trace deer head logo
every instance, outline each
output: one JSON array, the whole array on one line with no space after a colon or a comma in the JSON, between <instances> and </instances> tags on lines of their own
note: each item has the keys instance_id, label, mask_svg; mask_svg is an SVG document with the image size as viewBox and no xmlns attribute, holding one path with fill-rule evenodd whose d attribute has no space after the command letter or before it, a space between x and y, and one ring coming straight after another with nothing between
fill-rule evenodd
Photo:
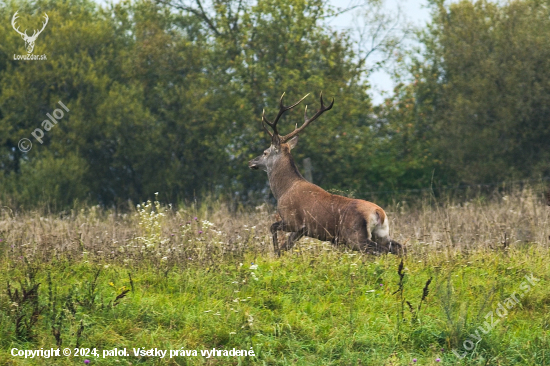
<instances>
[{"instance_id":1,"label":"deer head logo","mask_svg":"<svg viewBox=\"0 0 550 366\"><path fill-rule=\"evenodd\" d=\"M38 36L45 28L48 22L48 17L46 13L44 14L45 21L41 30L37 31L38 30L34 30L34 32L32 36L28 36L26 33L26 28L24 32L19 31L19 27L16 27L16 19L18 18L17 14L18 12L17 10L12 19L12 26L17 33L19 33L25 42L25 47L28 53L32 53L34 48L35 42Z\"/></svg>"}]
</instances>

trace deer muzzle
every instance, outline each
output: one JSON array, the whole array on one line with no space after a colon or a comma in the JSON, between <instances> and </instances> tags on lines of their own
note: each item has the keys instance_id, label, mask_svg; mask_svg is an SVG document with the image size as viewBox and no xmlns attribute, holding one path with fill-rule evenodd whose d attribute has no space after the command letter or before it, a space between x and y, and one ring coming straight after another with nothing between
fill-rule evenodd
<instances>
[{"instance_id":1,"label":"deer muzzle","mask_svg":"<svg viewBox=\"0 0 550 366\"><path fill-rule=\"evenodd\" d=\"M261 156L259 156L249 161L248 165L250 169L254 170L258 170L260 167L259 165Z\"/></svg>"},{"instance_id":2,"label":"deer muzzle","mask_svg":"<svg viewBox=\"0 0 550 366\"><path fill-rule=\"evenodd\" d=\"M248 165L250 169L254 170L258 170L259 168L256 162L254 161L257 159L252 159L254 160L249 161Z\"/></svg>"}]
</instances>

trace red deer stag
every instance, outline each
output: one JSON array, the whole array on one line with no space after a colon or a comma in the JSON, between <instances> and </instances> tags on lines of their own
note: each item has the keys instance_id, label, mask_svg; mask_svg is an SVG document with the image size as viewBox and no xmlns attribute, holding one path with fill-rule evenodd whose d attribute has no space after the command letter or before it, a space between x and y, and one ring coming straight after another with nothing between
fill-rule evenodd
<instances>
[{"instance_id":1,"label":"red deer stag","mask_svg":"<svg viewBox=\"0 0 550 366\"><path fill-rule=\"evenodd\" d=\"M260 169L267 172L271 190L277 201L277 210L281 220L272 224L270 229L273 236L274 249L278 255L284 250L290 250L301 237L306 236L338 244L345 244L354 250L372 253L383 253L404 254L404 246L390 239L388 219L383 209L371 202L331 194L316 185L309 182L302 177L294 162L291 151L297 144L299 135L308 125L333 106L334 98L328 107L323 104L322 92L320 98L321 108L308 120L306 105L303 125L287 135L282 136L278 133L277 124L282 115L303 101L307 96L290 106L283 106L284 92L280 100L279 112L273 122L267 121L264 110L262 117L262 126L271 137L271 146L260 155L249 162L249 168L255 170ZM278 230L290 233L284 245L279 249L277 235ZM273 133L269 132L265 124L271 127Z\"/></svg>"}]
</instances>

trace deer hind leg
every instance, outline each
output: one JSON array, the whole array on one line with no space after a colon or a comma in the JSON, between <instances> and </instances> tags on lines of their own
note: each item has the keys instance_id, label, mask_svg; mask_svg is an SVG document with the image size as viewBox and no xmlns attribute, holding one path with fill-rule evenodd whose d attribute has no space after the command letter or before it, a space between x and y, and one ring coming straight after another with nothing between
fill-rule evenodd
<instances>
[{"instance_id":1,"label":"deer hind leg","mask_svg":"<svg viewBox=\"0 0 550 366\"><path fill-rule=\"evenodd\" d=\"M390 252L395 255L406 255L407 253L406 247L405 247L401 244L393 240L390 240L388 245L389 249Z\"/></svg>"},{"instance_id":2,"label":"deer hind leg","mask_svg":"<svg viewBox=\"0 0 550 366\"><path fill-rule=\"evenodd\" d=\"M365 241L361 242L354 247L352 247L353 250L357 250L368 253L373 254L384 254L391 253L395 255L402 255L406 254L406 248L401 244L397 242L390 239L386 242L380 241L386 244L381 244L380 242L367 239Z\"/></svg>"},{"instance_id":3,"label":"deer hind leg","mask_svg":"<svg viewBox=\"0 0 550 366\"><path fill-rule=\"evenodd\" d=\"M389 235L389 226L387 220L382 224L380 224L375 227L372 232L373 234L373 238L379 246L383 247L384 253L391 253L397 255L401 255L406 254L406 250L403 245L391 239Z\"/></svg>"},{"instance_id":4,"label":"deer hind leg","mask_svg":"<svg viewBox=\"0 0 550 366\"><path fill-rule=\"evenodd\" d=\"M304 236L306 232L306 228L301 228L299 231L295 232L291 232L282 248L280 249L286 251L292 249L292 248L296 243L296 242Z\"/></svg>"},{"instance_id":5,"label":"deer hind leg","mask_svg":"<svg viewBox=\"0 0 550 366\"><path fill-rule=\"evenodd\" d=\"M363 253L376 254L387 253L388 251L387 247L383 246L372 240L367 238L364 238L360 241L348 244L349 248Z\"/></svg>"},{"instance_id":6,"label":"deer hind leg","mask_svg":"<svg viewBox=\"0 0 550 366\"><path fill-rule=\"evenodd\" d=\"M370 254L384 254L389 252L389 249L384 241L379 241L375 233L380 233L376 230L382 225L373 216L372 220L365 220L362 225L353 232L346 234L346 243L350 249Z\"/></svg>"}]
</instances>

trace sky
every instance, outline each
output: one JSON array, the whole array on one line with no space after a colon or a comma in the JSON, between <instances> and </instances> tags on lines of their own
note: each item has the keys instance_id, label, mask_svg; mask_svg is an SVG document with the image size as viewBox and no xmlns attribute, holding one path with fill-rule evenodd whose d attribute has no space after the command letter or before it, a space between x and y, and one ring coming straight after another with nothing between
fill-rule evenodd
<instances>
[{"instance_id":1,"label":"sky","mask_svg":"<svg viewBox=\"0 0 550 366\"><path fill-rule=\"evenodd\" d=\"M430 20L430 12L427 6L427 0L385 0L385 11L395 14L400 6L405 21L410 22L414 26L422 27ZM389 92L393 90L394 84L389 74L382 70L373 73L367 77L371 86L370 94L372 98L373 104L378 104L382 102L384 98L384 92ZM328 24L335 29L348 29L353 28L354 13L361 11L359 10L347 12L333 19ZM360 2L357 0L329 0L334 7L343 8L347 8Z\"/></svg>"}]
</instances>

